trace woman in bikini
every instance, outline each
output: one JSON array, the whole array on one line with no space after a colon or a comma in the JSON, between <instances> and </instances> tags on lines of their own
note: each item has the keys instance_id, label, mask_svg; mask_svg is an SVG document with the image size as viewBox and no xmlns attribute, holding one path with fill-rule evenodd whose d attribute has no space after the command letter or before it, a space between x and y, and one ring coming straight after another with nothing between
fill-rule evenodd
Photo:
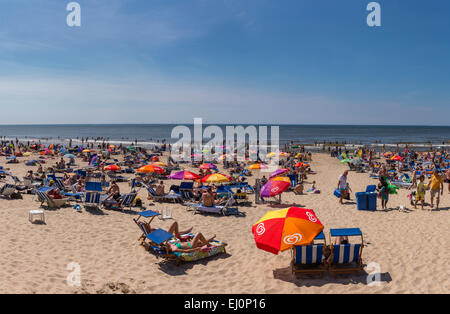
<instances>
[{"instance_id":1,"label":"woman in bikini","mask_svg":"<svg viewBox=\"0 0 450 314\"><path fill-rule=\"evenodd\" d=\"M171 252L177 252L186 253L190 252L195 251L204 246L209 246L209 243L215 239L216 235L213 235L211 238L207 239L200 233L197 233L191 242L176 242L172 244L168 245Z\"/></svg>"}]
</instances>

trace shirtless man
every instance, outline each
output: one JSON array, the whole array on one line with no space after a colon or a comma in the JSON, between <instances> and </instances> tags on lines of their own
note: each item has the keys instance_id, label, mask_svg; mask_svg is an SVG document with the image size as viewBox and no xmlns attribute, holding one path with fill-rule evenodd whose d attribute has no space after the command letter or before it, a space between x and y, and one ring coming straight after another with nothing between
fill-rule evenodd
<instances>
[{"instance_id":1,"label":"shirtless man","mask_svg":"<svg viewBox=\"0 0 450 314\"><path fill-rule=\"evenodd\" d=\"M113 180L112 182L111 180L111 185L108 191L106 192L109 194L107 198L104 200L110 200L108 199L114 198L114 200L119 201L120 197L121 197L120 190L120 189L115 180Z\"/></svg>"}]
</instances>

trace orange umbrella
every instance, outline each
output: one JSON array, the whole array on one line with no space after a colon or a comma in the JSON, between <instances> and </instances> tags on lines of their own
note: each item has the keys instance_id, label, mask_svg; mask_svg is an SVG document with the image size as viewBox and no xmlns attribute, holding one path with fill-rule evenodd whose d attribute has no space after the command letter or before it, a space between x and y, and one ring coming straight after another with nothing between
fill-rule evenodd
<instances>
[{"instance_id":1,"label":"orange umbrella","mask_svg":"<svg viewBox=\"0 0 450 314\"><path fill-rule=\"evenodd\" d=\"M252 230L255 242L258 248L274 254L290 249L292 246L305 245L311 243L318 234L323 231L324 227L315 214L313 210L295 207L290 207L286 209L267 212L260 220L253 225Z\"/></svg>"},{"instance_id":2,"label":"orange umbrella","mask_svg":"<svg viewBox=\"0 0 450 314\"><path fill-rule=\"evenodd\" d=\"M136 171L139 173L163 173L165 170L155 165L146 165L142 167L141 167Z\"/></svg>"}]
</instances>

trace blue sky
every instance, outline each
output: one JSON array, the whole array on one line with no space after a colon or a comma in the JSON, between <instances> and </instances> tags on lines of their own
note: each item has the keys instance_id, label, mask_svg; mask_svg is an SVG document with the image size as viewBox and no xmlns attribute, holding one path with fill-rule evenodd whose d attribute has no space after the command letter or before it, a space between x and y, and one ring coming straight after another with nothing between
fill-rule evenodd
<instances>
[{"instance_id":1,"label":"blue sky","mask_svg":"<svg viewBox=\"0 0 450 314\"><path fill-rule=\"evenodd\" d=\"M66 5L71 1L59 0L0 0L0 124L29 123L189 123L195 117L202 117L206 123L383 124L405 124L450 125L450 1L398 0L380 1L382 12L382 28L369 28L366 23L368 0L315 0L78 0L81 7L81 28L71 28L66 25Z\"/></svg>"}]
</instances>

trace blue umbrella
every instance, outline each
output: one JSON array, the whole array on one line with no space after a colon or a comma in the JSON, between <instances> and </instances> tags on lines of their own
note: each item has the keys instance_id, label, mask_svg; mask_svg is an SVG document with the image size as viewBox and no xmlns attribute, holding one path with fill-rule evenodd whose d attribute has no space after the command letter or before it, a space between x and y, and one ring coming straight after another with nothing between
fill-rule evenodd
<instances>
[{"instance_id":1,"label":"blue umbrella","mask_svg":"<svg viewBox=\"0 0 450 314\"><path fill-rule=\"evenodd\" d=\"M8 160L13 160L17 158L14 156L9 157L5 158Z\"/></svg>"},{"instance_id":2,"label":"blue umbrella","mask_svg":"<svg viewBox=\"0 0 450 314\"><path fill-rule=\"evenodd\" d=\"M66 158L76 158L76 156L72 154L67 154L63 156Z\"/></svg>"}]
</instances>

